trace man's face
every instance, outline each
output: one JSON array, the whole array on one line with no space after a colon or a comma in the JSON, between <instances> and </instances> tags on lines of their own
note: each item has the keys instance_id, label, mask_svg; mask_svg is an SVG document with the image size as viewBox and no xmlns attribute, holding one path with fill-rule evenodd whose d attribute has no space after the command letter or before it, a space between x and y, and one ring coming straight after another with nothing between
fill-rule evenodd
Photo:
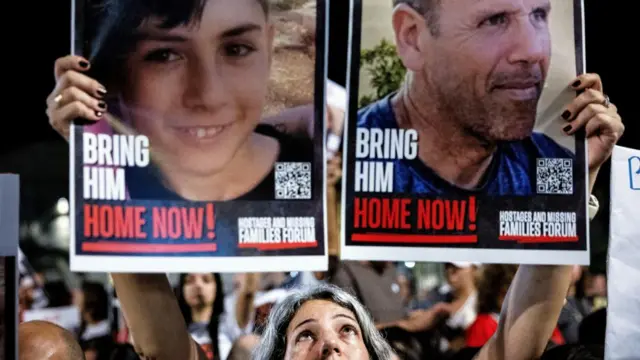
<instances>
[{"instance_id":1,"label":"man's face","mask_svg":"<svg viewBox=\"0 0 640 360\"><path fill-rule=\"evenodd\" d=\"M442 0L438 10L439 31L433 35L426 26L419 35L419 45L423 50L424 58L423 75L430 92L436 94L440 106L438 110L450 114L453 121L458 121L465 131L478 138L489 142L519 140L531 135L535 123L537 104L542 92L550 61L551 46L548 18L550 7L549 0Z\"/></svg>"}]
</instances>

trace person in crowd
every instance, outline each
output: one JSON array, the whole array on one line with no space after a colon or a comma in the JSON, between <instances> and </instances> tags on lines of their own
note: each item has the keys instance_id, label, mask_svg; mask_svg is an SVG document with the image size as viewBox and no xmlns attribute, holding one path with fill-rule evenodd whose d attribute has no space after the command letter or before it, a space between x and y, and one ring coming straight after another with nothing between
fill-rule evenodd
<instances>
[{"instance_id":1,"label":"person in crowd","mask_svg":"<svg viewBox=\"0 0 640 360\"><path fill-rule=\"evenodd\" d=\"M578 332L578 343L590 345L605 345L607 317L607 308L605 307L595 311L583 318L579 325Z\"/></svg>"},{"instance_id":2,"label":"person in crowd","mask_svg":"<svg viewBox=\"0 0 640 360\"><path fill-rule=\"evenodd\" d=\"M567 345L558 346L545 352L539 360L604 360L604 345L594 345L572 344L565 344Z\"/></svg>"},{"instance_id":3,"label":"person in crowd","mask_svg":"<svg viewBox=\"0 0 640 360\"><path fill-rule=\"evenodd\" d=\"M413 274L409 271L403 271L398 274L397 281L399 288L400 295L403 303L406 309L410 311L417 309L417 305L418 306L416 297L417 293L415 278Z\"/></svg>"},{"instance_id":4,"label":"person in crowd","mask_svg":"<svg viewBox=\"0 0 640 360\"><path fill-rule=\"evenodd\" d=\"M482 347L493 335L497 329L499 318L499 314L501 309L509 287L517 271L517 265L489 264L482 266L476 279L476 286L478 294L477 299L477 317L471 326L466 329L466 346L471 347Z\"/></svg>"},{"instance_id":5,"label":"person in crowd","mask_svg":"<svg viewBox=\"0 0 640 360\"><path fill-rule=\"evenodd\" d=\"M351 292L368 310L377 324L390 323L400 320L406 317L407 313L404 307L397 282L397 273L395 265L389 262L373 262L343 261L339 263L335 274L331 280L331 284L335 285L344 290Z\"/></svg>"},{"instance_id":6,"label":"person in crowd","mask_svg":"<svg viewBox=\"0 0 640 360\"><path fill-rule=\"evenodd\" d=\"M515 276L518 266L516 265L496 264L482 265L482 267L476 279L476 286L478 293L477 310L478 314L474 323L465 332L466 346L478 348L482 347L496 332L499 321L500 312L510 284ZM565 344L565 341L559 329L555 328L550 339L551 346Z\"/></svg>"},{"instance_id":7,"label":"person in crowd","mask_svg":"<svg viewBox=\"0 0 640 360\"><path fill-rule=\"evenodd\" d=\"M447 282L446 292L435 291L428 300L430 306L425 309L420 309L413 311L406 317L398 321L377 325L381 328L397 326L422 338L429 338L422 343L425 353L442 356L456 352L464 347L464 335L466 330L476 318L476 310L477 294L474 280L479 264L467 262L445 263L445 274Z\"/></svg>"},{"instance_id":8,"label":"person in crowd","mask_svg":"<svg viewBox=\"0 0 640 360\"><path fill-rule=\"evenodd\" d=\"M291 359L327 359L335 356L355 360L388 360L392 358L392 351L387 343L377 330L368 312L355 297L335 286L322 284L305 291L294 292L290 295L274 309L270 315L267 327L261 341L254 355L254 360Z\"/></svg>"},{"instance_id":9,"label":"person in crowd","mask_svg":"<svg viewBox=\"0 0 640 360\"><path fill-rule=\"evenodd\" d=\"M87 360L108 360L113 349L114 343L113 335L109 318L110 303L108 294L104 286L98 282L85 281L82 285L82 295L80 299L81 326L79 331L80 345L84 349Z\"/></svg>"},{"instance_id":10,"label":"person in crowd","mask_svg":"<svg viewBox=\"0 0 640 360\"><path fill-rule=\"evenodd\" d=\"M587 274L580 265L573 268L573 275L572 282L567 295L567 301L559 317L558 326L566 342L572 344L578 342L578 330L582 319L590 313L592 307L588 299L585 298L585 290L584 281L587 276Z\"/></svg>"},{"instance_id":11,"label":"person in crowd","mask_svg":"<svg viewBox=\"0 0 640 360\"><path fill-rule=\"evenodd\" d=\"M72 333L61 327L49 322L41 321L30 321L19 324L18 329L18 360L85 360L83 351Z\"/></svg>"},{"instance_id":12,"label":"person in crowd","mask_svg":"<svg viewBox=\"0 0 640 360\"><path fill-rule=\"evenodd\" d=\"M110 360L140 360L140 359L133 346L130 344L124 343L126 344L120 344L116 345L111 355Z\"/></svg>"},{"instance_id":13,"label":"person in crowd","mask_svg":"<svg viewBox=\"0 0 640 360\"><path fill-rule=\"evenodd\" d=\"M445 269L447 282L451 287L451 291L447 296L446 302L451 304L450 311L450 316L446 322L446 326L461 334L472 324L476 317L477 291L475 280L480 264L476 263L462 262L445 263Z\"/></svg>"},{"instance_id":14,"label":"person in crowd","mask_svg":"<svg viewBox=\"0 0 640 360\"><path fill-rule=\"evenodd\" d=\"M90 62L83 57L71 55L56 60L57 86L48 99L48 114L51 122L67 137L69 127L64 125L77 118L95 122L105 119L106 111L121 125L148 137L153 153L154 165L147 168L132 167L127 169L127 189L131 198L176 200L223 201L236 199L249 200L274 200L274 163L279 162L312 161L314 157L313 142L307 137L294 137L279 131L274 127L260 122L266 102L273 51L274 29L269 17L268 0L208 0L159 2L153 6L122 0L105 0L104 8L93 23L101 24L91 41Z\"/></svg>"},{"instance_id":15,"label":"person in crowd","mask_svg":"<svg viewBox=\"0 0 640 360\"><path fill-rule=\"evenodd\" d=\"M393 0L394 10L389 16L398 55L407 71L406 79L399 89L380 100L358 111L358 128L401 129L414 129L417 133L419 151L416 160L399 159L394 162L394 192L465 196L471 194L526 196L536 192L533 164L536 158L558 158L575 159L575 154L545 134L534 131L538 104L545 86L551 61L551 37L549 25L550 0L521 1L517 0L457 1L415 0ZM566 134L573 135L593 116L615 117L608 100L600 90L575 80L567 90L585 91L563 110L561 117L568 123L562 127Z\"/></svg>"},{"instance_id":16,"label":"person in crowd","mask_svg":"<svg viewBox=\"0 0 640 360\"><path fill-rule=\"evenodd\" d=\"M191 273L180 275L177 290L177 299L189 332L194 340L203 348L209 360L223 360L227 358L232 345L231 340L221 327L224 322L224 307L223 286L220 274L208 273L204 274Z\"/></svg>"}]
</instances>

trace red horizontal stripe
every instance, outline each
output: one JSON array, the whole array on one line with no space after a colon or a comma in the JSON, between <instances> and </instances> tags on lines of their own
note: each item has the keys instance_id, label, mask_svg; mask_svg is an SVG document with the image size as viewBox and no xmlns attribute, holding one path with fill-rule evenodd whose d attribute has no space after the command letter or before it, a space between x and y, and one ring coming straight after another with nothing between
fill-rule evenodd
<instances>
[{"instance_id":1,"label":"red horizontal stripe","mask_svg":"<svg viewBox=\"0 0 640 360\"><path fill-rule=\"evenodd\" d=\"M430 235L408 234L370 234L352 234L351 240L355 242L372 242L395 243L419 244L434 243L477 243L477 235Z\"/></svg>"},{"instance_id":2,"label":"red horizontal stripe","mask_svg":"<svg viewBox=\"0 0 640 360\"><path fill-rule=\"evenodd\" d=\"M498 240L509 241L516 241L520 243L530 244L533 243L555 243L572 242L576 242L580 239L576 236L570 237L565 237L543 236L538 237L534 236L501 236Z\"/></svg>"},{"instance_id":3,"label":"red horizontal stripe","mask_svg":"<svg viewBox=\"0 0 640 360\"><path fill-rule=\"evenodd\" d=\"M85 252L102 252L125 253L181 253L204 252L213 252L217 250L217 244L213 243L191 244L151 244L129 243L101 241L97 242L84 242L81 249Z\"/></svg>"},{"instance_id":4,"label":"red horizontal stripe","mask_svg":"<svg viewBox=\"0 0 640 360\"><path fill-rule=\"evenodd\" d=\"M310 248L317 247L318 243L314 240L313 242L299 243L243 243L239 244L239 249L250 249L254 248L260 250L266 251L271 250L286 250L291 249Z\"/></svg>"}]
</instances>

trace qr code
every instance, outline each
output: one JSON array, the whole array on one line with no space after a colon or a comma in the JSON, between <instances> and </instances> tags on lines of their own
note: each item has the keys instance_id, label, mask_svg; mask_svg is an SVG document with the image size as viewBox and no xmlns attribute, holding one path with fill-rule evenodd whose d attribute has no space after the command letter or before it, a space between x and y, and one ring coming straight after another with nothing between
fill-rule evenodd
<instances>
[{"instance_id":1,"label":"qr code","mask_svg":"<svg viewBox=\"0 0 640 360\"><path fill-rule=\"evenodd\" d=\"M572 159L558 158L542 158L537 160L537 194L573 194L573 163Z\"/></svg>"},{"instance_id":2,"label":"qr code","mask_svg":"<svg viewBox=\"0 0 640 360\"><path fill-rule=\"evenodd\" d=\"M287 200L292 199L311 199L311 188L312 184L311 177L311 164L306 162L292 162L288 163L276 163L275 172L275 198Z\"/></svg>"}]
</instances>

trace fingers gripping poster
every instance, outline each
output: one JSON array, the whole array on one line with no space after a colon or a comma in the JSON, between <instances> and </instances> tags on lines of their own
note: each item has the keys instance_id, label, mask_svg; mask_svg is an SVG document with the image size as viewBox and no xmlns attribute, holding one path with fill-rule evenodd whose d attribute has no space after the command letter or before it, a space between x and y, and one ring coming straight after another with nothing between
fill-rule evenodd
<instances>
[{"instance_id":1,"label":"fingers gripping poster","mask_svg":"<svg viewBox=\"0 0 640 360\"><path fill-rule=\"evenodd\" d=\"M569 135L562 130L568 125L566 109L580 95L570 86L584 70L583 9L581 1L541 0L454 0L448 1L410 0L351 0L351 44L348 86L349 98L344 190L342 258L358 260L427 261L472 261L506 263L562 264L588 264L586 160L584 131Z\"/></svg>"},{"instance_id":2,"label":"fingers gripping poster","mask_svg":"<svg viewBox=\"0 0 640 360\"><path fill-rule=\"evenodd\" d=\"M327 269L323 205L324 187L323 158L326 3L322 0L294 1L276 0L73 0L73 54L85 57L91 64L84 77L104 90L91 95L100 106L98 122L78 119L72 128L71 145L72 238L71 247L71 266L74 271L144 272L211 272L319 270Z\"/></svg>"}]
</instances>

